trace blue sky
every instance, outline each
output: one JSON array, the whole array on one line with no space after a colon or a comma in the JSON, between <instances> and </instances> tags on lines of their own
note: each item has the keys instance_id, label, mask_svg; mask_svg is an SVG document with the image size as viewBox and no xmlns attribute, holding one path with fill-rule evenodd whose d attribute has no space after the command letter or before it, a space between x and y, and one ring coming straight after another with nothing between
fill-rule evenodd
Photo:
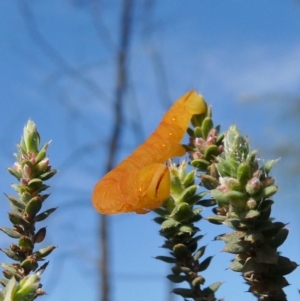
<instances>
[{"instance_id":1,"label":"blue sky","mask_svg":"<svg viewBox=\"0 0 300 301\"><path fill-rule=\"evenodd\" d=\"M15 161L12 155L20 138L24 124L30 117L35 121L44 141L53 140L49 152L53 167L61 171L50 183L52 195L48 202L48 207L59 206L59 210L46 221L48 232L46 244L58 245L58 249L49 257L51 264L44 276L44 286L49 295L43 300L97 300L99 282L96 267L98 256L98 215L91 206L90 196L94 185L104 171L106 152L105 144L109 138L112 122L112 102L114 94L116 49L121 1L78 1L73 0L31 1L0 1L0 90L1 94L0 109L0 169L2 173L0 192L12 193L10 185L13 180L4 170ZM133 27L129 61L129 85L125 101L125 122L117 162L125 157L155 128L163 113L174 100L192 88L204 95L208 103L213 105L214 119L225 130L231 123L236 123L245 135L249 136L252 148L259 148L262 160L278 157L277 147L289 145L292 150L298 146L299 110L294 108L300 93L300 3L296 1L263 0L243 1L222 1L210 0L194 1L154 0L135 3L133 17ZM169 266L152 258L164 252L159 247L163 241L158 235L158 227L152 220L153 216L129 214L110 217L112 280L112 301L125 300L138 301L167 300L169 288L165 279ZM280 250L296 262L300 262L299 227L299 173L289 174L293 166L299 165L293 158L283 157L273 171L281 191L276 195L273 215L278 221L289 222L290 236ZM215 255L210 267L204 275L207 284L216 281L226 281L217 294L227 300L255 300L250 294L243 294L247 288L239 275L227 270L232 256L221 252L223 244L210 241L215 235L228 231L225 227L215 228L202 221L199 226L206 235L201 242L208 245L207 255ZM291 284L286 290L290 300L298 298L299 274L297 270L287 278ZM0 225L8 225L6 213L9 209L3 196L3 209L0 215ZM30 20L34 22L43 43L33 34ZM11 241L2 235L0 239L1 248L7 246ZM203 215L208 216L211 210L205 209ZM29 12L34 19L25 19ZM154 4L146 9L146 3ZM0 261L7 260L1 255Z\"/></svg>"}]
</instances>

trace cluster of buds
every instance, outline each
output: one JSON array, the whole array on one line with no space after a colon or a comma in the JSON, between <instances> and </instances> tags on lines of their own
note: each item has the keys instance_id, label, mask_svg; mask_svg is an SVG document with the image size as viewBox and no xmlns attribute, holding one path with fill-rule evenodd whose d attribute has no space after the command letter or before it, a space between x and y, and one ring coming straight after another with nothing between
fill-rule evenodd
<instances>
[{"instance_id":1,"label":"cluster of buds","mask_svg":"<svg viewBox=\"0 0 300 301\"><path fill-rule=\"evenodd\" d=\"M234 271L242 272L243 277L250 286L249 290L262 300L287 300L282 289L289 284L283 275L291 273L297 267L296 263L280 255L277 249L284 242L288 235L288 231L283 222L273 222L271 218L271 207L274 202L269 198L277 192L274 178L270 176L270 172L277 160L272 160L259 167L255 151L250 152L247 139L241 135L236 126L231 126L225 135L224 142L224 152L216 158L215 166L218 173L218 186L210 191L211 195L218 206L212 210L217 215L206 218L214 224L225 224L235 231L218 236L214 239L225 241L224 251L236 255L230 267Z\"/></svg>"},{"instance_id":2,"label":"cluster of buds","mask_svg":"<svg viewBox=\"0 0 300 301\"><path fill-rule=\"evenodd\" d=\"M165 241L162 247L170 251L170 256L158 256L155 258L165 262L173 264L172 273L166 277L174 283L188 282L190 288L174 288L173 293L182 296L185 300L189 299L206 301L210 300L212 301L216 300L215 293L222 283L216 282L202 289L201 286L205 283L205 278L199 274L208 268L212 259L211 255L202 260L202 258L205 252L206 246L198 247L198 243L204 235L196 235L200 230L193 224L201 220L202 216L200 214L202 209L197 205L206 192L202 193L197 193L197 185L195 185L196 174L194 170L188 173L186 171L187 167L187 163L183 162L178 166L171 162L169 165L171 177L171 191L170 196L161 208L153 210L159 215L154 220L161 226L160 235L164 237Z\"/></svg>"},{"instance_id":3,"label":"cluster of buds","mask_svg":"<svg viewBox=\"0 0 300 301\"><path fill-rule=\"evenodd\" d=\"M186 146L189 153L191 159L190 164L200 172L202 173L196 175L200 177L202 186L209 190L216 188L219 184L218 179L219 175L216 166L216 159L219 155L223 153L224 149L223 141L224 137L223 133L220 134L220 127L219 125L215 127L212 118L212 111L210 106L208 109L206 115L197 115L193 116L192 121L194 128L188 130L190 137L190 143Z\"/></svg>"},{"instance_id":4,"label":"cluster of buds","mask_svg":"<svg viewBox=\"0 0 300 301\"><path fill-rule=\"evenodd\" d=\"M218 178L219 184L215 189L211 190L211 194L217 202L220 209L217 215L222 215L226 218L236 218L245 219L259 216L261 212L267 210L274 203L269 198L277 192L278 188L274 185L275 179L269 175L270 171L278 160L273 160L266 162L260 169L256 157L257 151L250 152L247 140L241 136L236 126L232 126L226 134L224 142L224 153L218 157L216 166L219 176Z\"/></svg>"},{"instance_id":5,"label":"cluster of buds","mask_svg":"<svg viewBox=\"0 0 300 301\"><path fill-rule=\"evenodd\" d=\"M46 269L48 262L39 267L39 262L43 262L48 255L55 249L55 246L47 246L34 251L35 245L42 242L46 235L46 228L42 227L36 231L36 223L46 219L57 208L51 208L42 212L41 211L43 203L50 195L43 192L49 187L43 183L56 174L56 170L52 169L47 156L47 149L50 143L46 143L39 151L40 137L35 125L30 119L24 128L23 136L18 147L18 152L15 156L17 160L12 167L7 170L18 180L18 184L11 185L18 193L18 197L8 195L7 197L10 202L12 212L9 213L9 219L12 224L12 228L0 227L0 230L12 238L19 240L17 244L12 243L9 247L0 249L10 258L16 262L11 264L2 263L4 279L0 279L0 283L6 288L1 294L5 294L11 296L11 300L32 300L41 295L45 294L39 281L41 273Z\"/></svg>"},{"instance_id":6,"label":"cluster of buds","mask_svg":"<svg viewBox=\"0 0 300 301\"><path fill-rule=\"evenodd\" d=\"M230 269L237 272L241 272L244 279L249 286L249 290L261 301L287 301L283 288L289 284L284 276L295 270L299 266L288 258L281 255L277 250L285 241L289 232L284 223L275 221L271 218L271 210L274 202L271 198L278 190L274 179L269 173L278 160L270 160L260 166L256 151L250 151L248 139L242 136L236 126L231 126L227 132L222 134L219 126L214 127L211 115L211 107L209 107L206 114L196 115L192 118L193 129L187 129L190 136L190 143L186 147L191 159L190 164L197 170L186 174L186 162L178 167L174 165L170 167L172 180L171 195L160 209L155 210L159 216L154 220L161 225L160 234L166 238L164 247L170 251L171 256L158 256L157 258L166 262L175 264L168 278L175 283L187 281L191 288L182 288L173 290L186 299L201 300L215 300L214 293L221 283L218 282L202 290L201 286L204 282L204 278L198 274L210 265L211 256L202 261L198 260L204 253L205 247L198 248L197 243L203 236L195 234L200 230L193 224L202 218L200 205L206 207L215 206L212 211L216 215L205 218L210 222L217 225L224 224L234 231L216 236L215 240L223 240L225 244L223 251L234 254L234 259L230 265ZM194 181L197 177L201 179L200 185L208 190L197 194L197 186ZM203 199L209 193L211 198Z\"/></svg>"},{"instance_id":7,"label":"cluster of buds","mask_svg":"<svg viewBox=\"0 0 300 301\"><path fill-rule=\"evenodd\" d=\"M220 126L214 127L212 116L212 111L210 106L205 115L194 115L192 119L192 123L195 129L189 129L188 132L190 136L190 142L187 148L189 152L191 159L191 165L201 171L205 172L210 168L211 162L215 161L215 158L223 152L223 135L219 135Z\"/></svg>"}]
</instances>

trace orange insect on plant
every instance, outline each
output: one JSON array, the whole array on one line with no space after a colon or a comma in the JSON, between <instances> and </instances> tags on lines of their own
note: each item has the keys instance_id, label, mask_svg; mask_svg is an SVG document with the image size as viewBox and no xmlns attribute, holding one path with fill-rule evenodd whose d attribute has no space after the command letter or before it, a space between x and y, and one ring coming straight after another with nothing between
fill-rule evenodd
<instances>
[{"instance_id":1,"label":"orange insect on plant","mask_svg":"<svg viewBox=\"0 0 300 301\"><path fill-rule=\"evenodd\" d=\"M170 175L168 167L164 163L170 158L182 156L186 153L185 149L180 143L183 138L190 123L192 116L198 114L202 114L206 112L206 105L202 97L194 91L190 91L177 100L165 114L158 126L145 142L138 147L131 155L124 159L121 163L108 173L95 185L92 197L93 204L96 210L104 214L114 214L126 212L130 212L145 213L152 209L159 207L162 203L170 194Z\"/></svg>"}]
</instances>

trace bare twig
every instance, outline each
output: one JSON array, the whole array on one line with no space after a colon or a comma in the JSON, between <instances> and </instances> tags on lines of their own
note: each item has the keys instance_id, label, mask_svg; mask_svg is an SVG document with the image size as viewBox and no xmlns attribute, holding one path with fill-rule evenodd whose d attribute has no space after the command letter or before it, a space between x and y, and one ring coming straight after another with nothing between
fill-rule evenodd
<instances>
[{"instance_id":1,"label":"bare twig","mask_svg":"<svg viewBox=\"0 0 300 301\"><path fill-rule=\"evenodd\" d=\"M123 102L127 86L127 67L126 63L128 55L128 51L130 39L130 33L132 18L132 12L133 0L123 0L123 9L121 17L120 40L117 63L117 74L115 92L114 113L114 126L112 131L106 168L107 171L112 170L114 163L116 154L118 150L119 142L122 129L123 117ZM102 251L102 257L100 262L101 280L100 287L102 292L101 301L109 301L109 282L110 278L109 271L109 257L108 234L108 218L104 215L100 215L100 247Z\"/></svg>"},{"instance_id":2,"label":"bare twig","mask_svg":"<svg viewBox=\"0 0 300 301\"><path fill-rule=\"evenodd\" d=\"M71 77L76 80L83 85L89 90L93 92L99 99L100 96L108 98L103 90L99 86L99 85L89 78L85 76L82 72L77 72L76 68L72 67L63 57L60 53L56 51L54 47L48 42L40 32L37 25L33 14L26 0L19 0L20 10L23 16L24 21L29 35L33 41L52 62L66 73Z\"/></svg>"},{"instance_id":3,"label":"bare twig","mask_svg":"<svg viewBox=\"0 0 300 301\"><path fill-rule=\"evenodd\" d=\"M155 0L144 0L144 6L143 29L143 34L144 42L150 44L146 46L149 51L150 60L151 60L155 75L155 82L158 94L160 98L161 103L167 108L172 104L169 92L167 77L167 73L161 56L161 51L158 51L154 45L153 41L150 39L153 34L153 28L155 28L153 21L153 13L156 2Z\"/></svg>"}]
</instances>

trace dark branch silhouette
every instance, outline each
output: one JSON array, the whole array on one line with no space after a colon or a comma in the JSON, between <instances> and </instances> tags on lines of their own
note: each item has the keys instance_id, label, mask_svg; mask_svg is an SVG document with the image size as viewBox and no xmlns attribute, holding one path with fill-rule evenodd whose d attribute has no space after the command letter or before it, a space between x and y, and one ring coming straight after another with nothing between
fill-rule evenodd
<instances>
[{"instance_id":1,"label":"dark branch silhouette","mask_svg":"<svg viewBox=\"0 0 300 301\"><path fill-rule=\"evenodd\" d=\"M60 69L74 79L86 87L87 89L95 94L97 98L109 98L106 94L100 87L100 86L81 72L77 72L77 70L66 61L60 53L56 51L54 47L48 42L40 32L37 25L33 14L26 0L19 0L20 10L23 16L24 22L27 29L29 35L33 41L52 62Z\"/></svg>"},{"instance_id":2,"label":"dark branch silhouette","mask_svg":"<svg viewBox=\"0 0 300 301\"><path fill-rule=\"evenodd\" d=\"M123 0L123 9L121 17L120 40L117 62L117 74L115 91L114 112L114 126L111 135L108 152L108 158L106 166L106 172L112 169L114 165L115 157L118 151L119 142L122 131L123 115L123 103L127 86L127 66L126 64L128 56L128 51L131 34L132 12L133 0ZM102 251L102 257L100 262L101 276L101 281L100 286L102 294L101 301L109 301L110 288L109 285L110 278L109 269L108 222L107 216L101 214L100 219L100 247Z\"/></svg>"}]
</instances>

